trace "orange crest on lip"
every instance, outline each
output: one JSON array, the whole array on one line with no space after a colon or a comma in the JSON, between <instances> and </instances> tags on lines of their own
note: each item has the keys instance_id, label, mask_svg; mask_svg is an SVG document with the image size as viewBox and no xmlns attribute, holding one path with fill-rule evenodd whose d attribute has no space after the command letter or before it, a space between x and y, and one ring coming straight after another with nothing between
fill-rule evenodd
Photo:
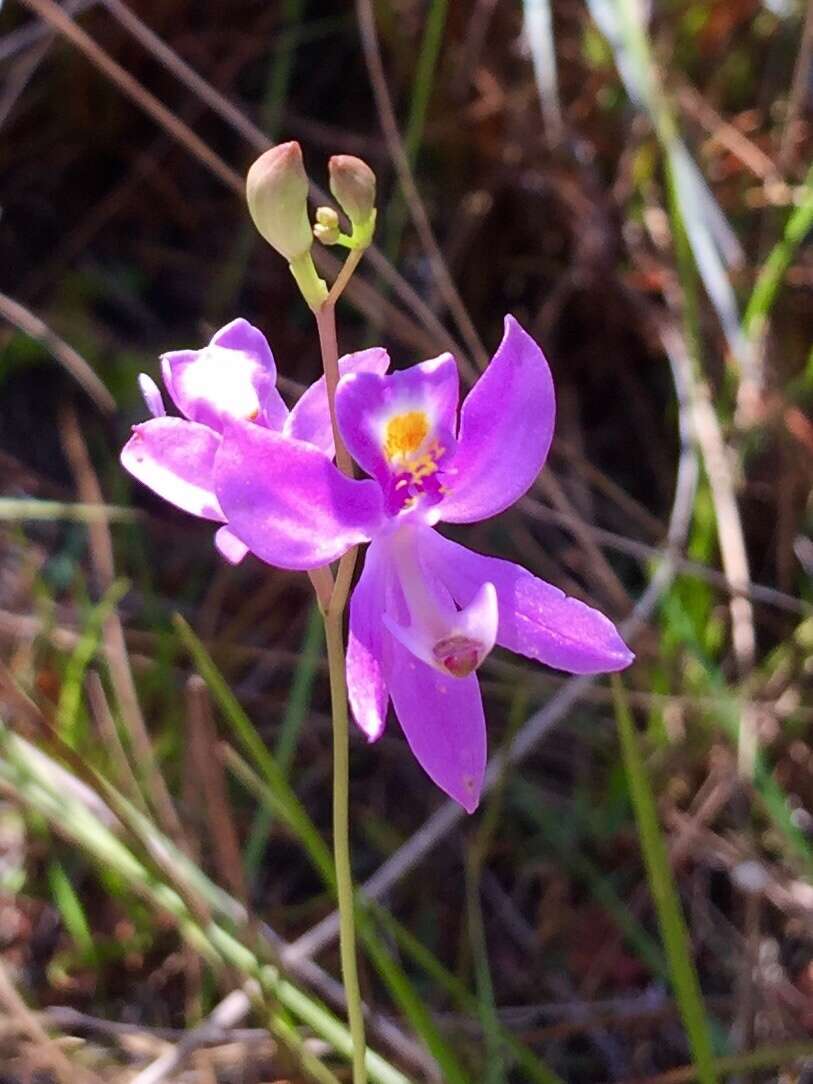
<instances>
[{"instance_id":1,"label":"orange crest on lip","mask_svg":"<svg viewBox=\"0 0 813 1084\"><path fill-rule=\"evenodd\" d=\"M384 440L384 451L389 461L408 459L418 451L429 433L429 420L424 412L416 410L396 415L387 422Z\"/></svg>"}]
</instances>

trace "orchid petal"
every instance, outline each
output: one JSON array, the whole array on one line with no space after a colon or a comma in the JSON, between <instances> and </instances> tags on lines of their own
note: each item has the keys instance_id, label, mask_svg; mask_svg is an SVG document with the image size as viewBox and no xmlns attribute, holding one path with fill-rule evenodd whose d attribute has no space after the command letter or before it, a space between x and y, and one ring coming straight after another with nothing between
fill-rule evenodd
<instances>
[{"instance_id":1,"label":"orchid petal","mask_svg":"<svg viewBox=\"0 0 813 1084\"><path fill-rule=\"evenodd\" d=\"M446 539L434 531L422 531L420 537L421 561L446 587L460 606L468 605L484 582L493 583L496 590L499 612L497 644L555 668L578 674L602 673L625 669L634 658L612 622L597 610L576 599L568 597L556 587L536 577L520 566L508 561L480 555Z\"/></svg>"},{"instance_id":2,"label":"orchid petal","mask_svg":"<svg viewBox=\"0 0 813 1084\"><path fill-rule=\"evenodd\" d=\"M133 434L121 452L121 463L132 475L160 496L183 510L199 516L217 521L225 520L213 488L213 474L215 457L220 445L220 437L208 427L178 418L158 417L133 427Z\"/></svg>"},{"instance_id":3,"label":"orchid petal","mask_svg":"<svg viewBox=\"0 0 813 1084\"><path fill-rule=\"evenodd\" d=\"M351 374L340 379L336 397L336 410L340 430L350 453L367 472L385 485L398 470L399 456L420 452L420 443L400 449L387 448L388 427L393 420L414 417L417 423L415 436L427 441L438 439L447 443L453 440L459 389L459 379L454 359L449 353L385 376L370 372Z\"/></svg>"},{"instance_id":4,"label":"orchid petal","mask_svg":"<svg viewBox=\"0 0 813 1084\"><path fill-rule=\"evenodd\" d=\"M447 494L437 509L441 519L451 522L473 522L493 516L507 508L527 491L545 462L552 438L555 414L555 397L551 373L541 349L512 316L506 316L503 340L489 365L462 404L456 455L442 477Z\"/></svg>"},{"instance_id":5,"label":"orchid petal","mask_svg":"<svg viewBox=\"0 0 813 1084\"><path fill-rule=\"evenodd\" d=\"M209 344L237 351L253 358L272 378L276 379L277 371L274 358L265 336L260 330L245 319L240 317L233 320L215 333Z\"/></svg>"},{"instance_id":6,"label":"orchid petal","mask_svg":"<svg viewBox=\"0 0 813 1084\"><path fill-rule=\"evenodd\" d=\"M232 565L236 565L240 563L249 551L247 546L236 537L227 526L223 526L215 533L215 545L222 557Z\"/></svg>"},{"instance_id":7,"label":"orchid petal","mask_svg":"<svg viewBox=\"0 0 813 1084\"><path fill-rule=\"evenodd\" d=\"M138 375L138 382L140 390L146 406L152 417L156 418L166 416L166 412L160 390L154 381L145 372Z\"/></svg>"},{"instance_id":8,"label":"orchid petal","mask_svg":"<svg viewBox=\"0 0 813 1084\"><path fill-rule=\"evenodd\" d=\"M385 603L386 567L374 541L367 550L361 575L352 593L349 609L349 627L346 662L348 696L354 719L370 741L376 740L384 731L389 694L384 672L385 631L381 619Z\"/></svg>"},{"instance_id":9,"label":"orchid petal","mask_svg":"<svg viewBox=\"0 0 813 1084\"><path fill-rule=\"evenodd\" d=\"M314 445L331 458L335 455L333 434L325 387L325 379L323 375L305 391L290 412L282 430L287 435ZM340 376L360 372L368 372L384 375L391 361L385 348L375 347L343 356L338 363Z\"/></svg>"},{"instance_id":10,"label":"orchid petal","mask_svg":"<svg viewBox=\"0 0 813 1084\"><path fill-rule=\"evenodd\" d=\"M226 418L232 417L252 419L277 431L284 424L288 411L276 387L276 368L272 354L263 334L244 319L240 318L231 322L214 335L209 345L199 350L183 350L166 353L162 357L162 370L165 384L178 409L189 419L221 431Z\"/></svg>"},{"instance_id":11,"label":"orchid petal","mask_svg":"<svg viewBox=\"0 0 813 1084\"><path fill-rule=\"evenodd\" d=\"M468 605L458 612L445 587L439 584L424 583L424 608L432 608L430 613L418 613L410 604L408 588L399 580L407 606L410 610L410 622L404 625L385 612L380 616L383 623L392 636L420 660L442 673L459 678L467 676L475 670L492 649L496 641L498 625L498 606L495 588L491 583L483 583Z\"/></svg>"},{"instance_id":12,"label":"orchid petal","mask_svg":"<svg viewBox=\"0 0 813 1084\"><path fill-rule=\"evenodd\" d=\"M477 808L484 776L486 760L486 730L480 689L475 675L459 678L444 675L418 659L398 642L393 640L391 650L392 659L389 676L390 691L395 711L413 754L436 785L471 813Z\"/></svg>"},{"instance_id":13,"label":"orchid petal","mask_svg":"<svg viewBox=\"0 0 813 1084\"><path fill-rule=\"evenodd\" d=\"M244 318L237 318L218 331L211 340L210 344L239 352L255 359L259 369L259 379L258 395L260 400L262 419L269 428L279 431L286 421L289 411L276 386L277 370L272 352L263 333ZM270 380L262 378L267 374Z\"/></svg>"},{"instance_id":14,"label":"orchid petal","mask_svg":"<svg viewBox=\"0 0 813 1084\"><path fill-rule=\"evenodd\" d=\"M275 566L303 571L334 561L355 544L368 541L380 525L383 516L381 491L374 482L353 480L340 473L324 453L309 445L248 422L234 420L228 423L215 466L215 487L231 531L258 557Z\"/></svg>"}]
</instances>

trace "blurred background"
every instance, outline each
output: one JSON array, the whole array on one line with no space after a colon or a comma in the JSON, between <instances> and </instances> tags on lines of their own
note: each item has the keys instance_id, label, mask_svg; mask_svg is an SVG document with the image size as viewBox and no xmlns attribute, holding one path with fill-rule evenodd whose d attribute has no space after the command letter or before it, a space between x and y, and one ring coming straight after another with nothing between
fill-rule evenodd
<instances>
[{"instance_id":1,"label":"blurred background","mask_svg":"<svg viewBox=\"0 0 813 1084\"><path fill-rule=\"evenodd\" d=\"M306 578L247 561L231 569L215 555L211 527L158 502L117 464L131 425L145 417L136 374L157 376L161 351L198 346L238 314L264 329L290 403L320 370L315 328L283 262L254 233L241 194L246 168L271 141L299 139L313 183L324 187L331 153L361 154L379 176L377 250L367 255L338 312L341 351L384 343L398 368L451 348L469 385L497 345L509 311L542 343L556 378L559 417L550 463L526 498L499 519L454 533L473 548L511 558L621 621L638 658L615 692L604 679L576 681L497 651L482 668L492 754L506 754L477 816L458 817L410 757L395 720L375 747L352 735L353 850L358 879L374 878L362 930L362 975L378 1082L805 1081L813 1071L813 889L811 617L813 427L811 110L813 9L793 0L559 0L220 1L6 0L0 12L0 1081L264 1082L349 1080L330 881L330 719L321 627Z\"/></svg>"}]
</instances>

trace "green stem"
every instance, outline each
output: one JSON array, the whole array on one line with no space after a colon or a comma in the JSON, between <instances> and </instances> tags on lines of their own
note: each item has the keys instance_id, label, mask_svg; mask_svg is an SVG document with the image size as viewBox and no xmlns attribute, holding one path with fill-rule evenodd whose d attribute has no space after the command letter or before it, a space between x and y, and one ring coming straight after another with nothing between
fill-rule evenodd
<instances>
[{"instance_id":1,"label":"green stem","mask_svg":"<svg viewBox=\"0 0 813 1084\"><path fill-rule=\"evenodd\" d=\"M334 748L333 815L334 855L340 923L340 954L348 1011L348 1021L353 1042L353 1084L366 1084L365 1051L365 1031L357 967L354 900L349 841L349 733L342 612L329 611L324 617L331 692Z\"/></svg>"},{"instance_id":2,"label":"green stem","mask_svg":"<svg viewBox=\"0 0 813 1084\"><path fill-rule=\"evenodd\" d=\"M367 246L351 249L342 266L336 279L330 289L327 300L327 304L334 305L343 292L365 252Z\"/></svg>"},{"instance_id":3,"label":"green stem","mask_svg":"<svg viewBox=\"0 0 813 1084\"><path fill-rule=\"evenodd\" d=\"M344 445L336 419L335 402L336 390L340 376L338 361L338 350L334 304L326 300L315 313L324 371L327 397L336 453L336 461L339 468L343 473L351 477L353 473L352 461Z\"/></svg>"},{"instance_id":4,"label":"green stem","mask_svg":"<svg viewBox=\"0 0 813 1084\"><path fill-rule=\"evenodd\" d=\"M365 1061L366 1051L365 1029L358 977L353 888L349 836L349 729L343 620L345 607L350 588L356 553L355 547L342 557L328 605L321 604L325 630L330 682L334 748L333 809L334 856L340 925L340 954L352 1044L353 1084L366 1084L367 1077ZM328 299L315 313L325 376L326 390L335 443L337 466L349 477L353 477L353 465L338 428L335 409L335 397L339 376L337 339L334 302ZM348 279L358 261L352 252L345 264Z\"/></svg>"},{"instance_id":5,"label":"green stem","mask_svg":"<svg viewBox=\"0 0 813 1084\"><path fill-rule=\"evenodd\" d=\"M328 294L326 283L318 276L310 250L290 262L289 268L297 284L304 299L313 312L317 314L327 298Z\"/></svg>"}]
</instances>

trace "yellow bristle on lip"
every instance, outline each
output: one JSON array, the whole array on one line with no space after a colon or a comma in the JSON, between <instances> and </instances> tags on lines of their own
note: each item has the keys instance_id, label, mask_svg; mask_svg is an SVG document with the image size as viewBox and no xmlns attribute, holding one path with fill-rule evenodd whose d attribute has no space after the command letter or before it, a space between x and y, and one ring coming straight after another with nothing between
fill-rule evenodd
<instances>
[{"instance_id":1,"label":"yellow bristle on lip","mask_svg":"<svg viewBox=\"0 0 813 1084\"><path fill-rule=\"evenodd\" d=\"M384 441L384 451L389 461L407 459L421 447L429 432L429 422L425 413L421 411L410 411L394 416L387 422Z\"/></svg>"}]
</instances>

